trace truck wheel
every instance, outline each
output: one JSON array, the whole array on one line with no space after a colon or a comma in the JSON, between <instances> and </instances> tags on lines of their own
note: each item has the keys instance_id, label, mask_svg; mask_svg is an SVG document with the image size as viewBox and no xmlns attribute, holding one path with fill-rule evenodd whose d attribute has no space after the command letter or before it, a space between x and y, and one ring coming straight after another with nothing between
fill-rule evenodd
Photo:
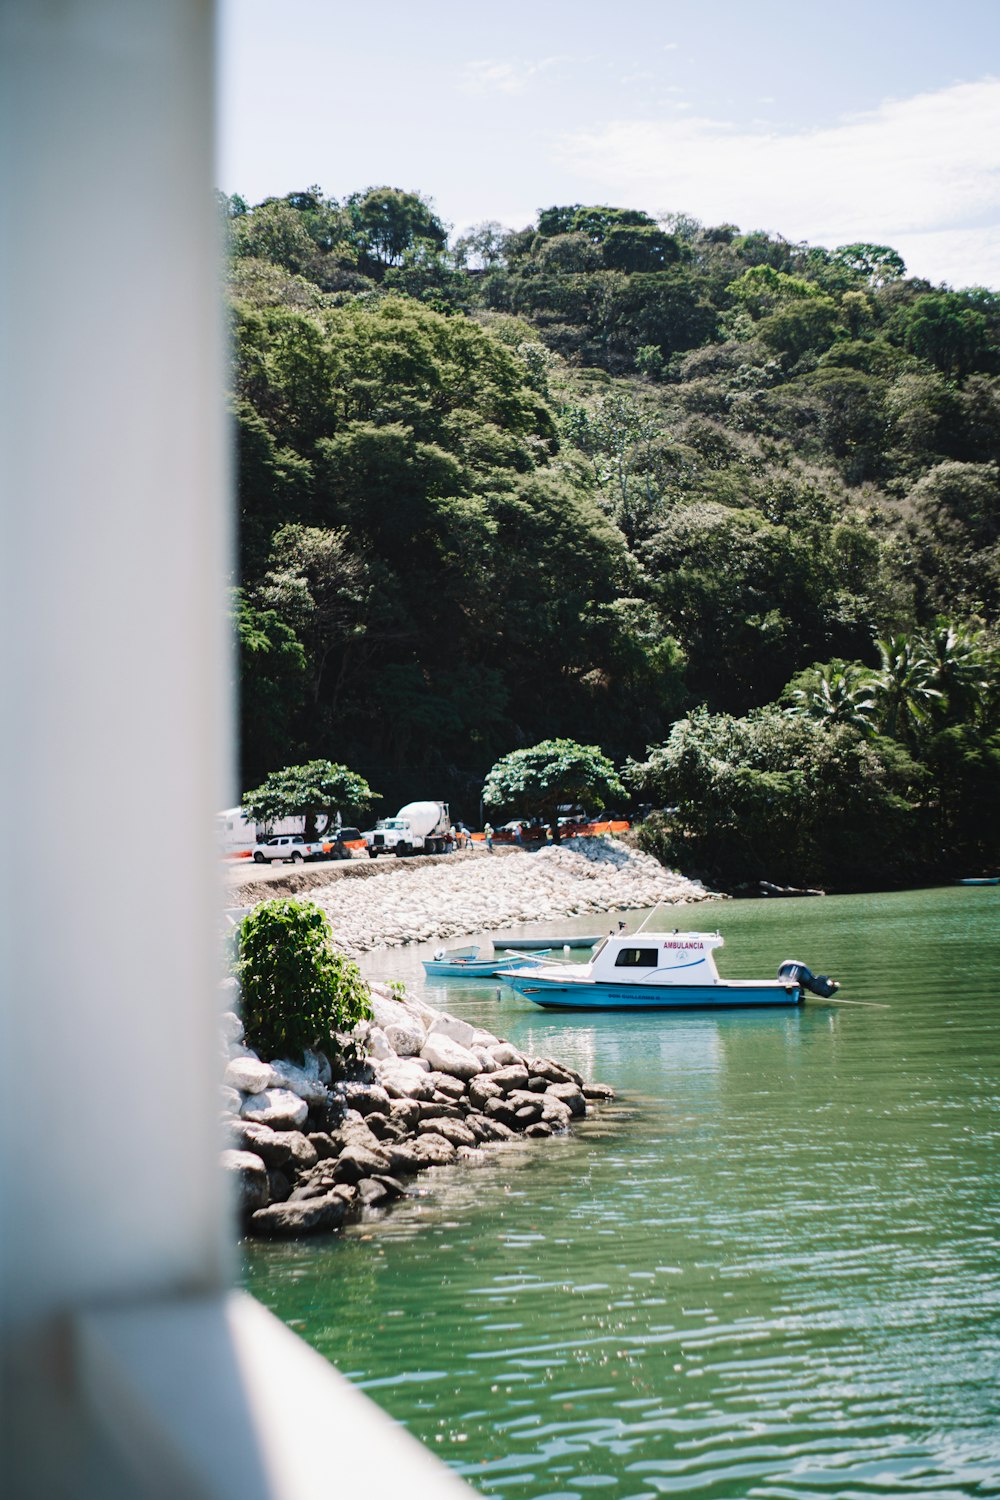
<instances>
[{"instance_id":1,"label":"truck wheel","mask_svg":"<svg viewBox=\"0 0 1000 1500\"><path fill-rule=\"evenodd\" d=\"M395 846L395 855L400 858L404 857L410 853L410 846L402 841Z\"/></svg>"},{"instance_id":2,"label":"truck wheel","mask_svg":"<svg viewBox=\"0 0 1000 1500\"><path fill-rule=\"evenodd\" d=\"M368 848L368 855L370 859L377 859L379 851L373 848Z\"/></svg>"},{"instance_id":3,"label":"truck wheel","mask_svg":"<svg viewBox=\"0 0 1000 1500\"><path fill-rule=\"evenodd\" d=\"M300 864L303 862L303 858L302 854L298 852L294 852L291 856L291 862L294 864Z\"/></svg>"},{"instance_id":4,"label":"truck wheel","mask_svg":"<svg viewBox=\"0 0 1000 1500\"><path fill-rule=\"evenodd\" d=\"M253 859L255 863L262 864L266 862L265 857L260 851L255 851L253 855Z\"/></svg>"}]
</instances>

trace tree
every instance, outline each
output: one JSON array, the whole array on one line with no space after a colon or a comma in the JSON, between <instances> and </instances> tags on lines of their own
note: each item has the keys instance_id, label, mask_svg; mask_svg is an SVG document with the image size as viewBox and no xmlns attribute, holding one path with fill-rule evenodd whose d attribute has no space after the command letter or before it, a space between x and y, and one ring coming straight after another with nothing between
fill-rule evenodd
<instances>
[{"instance_id":1,"label":"tree","mask_svg":"<svg viewBox=\"0 0 1000 1500\"><path fill-rule=\"evenodd\" d=\"M239 747L242 771L255 774L293 753L298 713L305 697L306 653L294 630L272 610L259 609L237 589L234 600L240 675L240 728Z\"/></svg>"},{"instance_id":2,"label":"tree","mask_svg":"<svg viewBox=\"0 0 1000 1500\"><path fill-rule=\"evenodd\" d=\"M766 880L798 885L868 885L901 874L914 860L919 843L919 822L913 794L920 774L901 746L880 738L866 739L844 724L829 727L770 705L739 719L698 710L674 725L665 743L649 750L646 762L627 764L624 775L630 783L671 808L667 819L652 824L647 836L649 849L672 863L725 883Z\"/></svg>"},{"instance_id":3,"label":"tree","mask_svg":"<svg viewBox=\"0 0 1000 1500\"><path fill-rule=\"evenodd\" d=\"M846 268L873 287L879 287L889 282L898 280L905 275L905 264L897 252L888 246L858 242L835 248L830 257L832 262Z\"/></svg>"},{"instance_id":4,"label":"tree","mask_svg":"<svg viewBox=\"0 0 1000 1500\"><path fill-rule=\"evenodd\" d=\"M306 841L316 839L318 817L325 815L328 827L338 812L360 815L379 797L362 777L345 766L325 760L313 760L302 765L290 766L270 774L259 787L245 793L242 804L248 820L267 826L286 817L304 816Z\"/></svg>"},{"instance_id":5,"label":"tree","mask_svg":"<svg viewBox=\"0 0 1000 1500\"><path fill-rule=\"evenodd\" d=\"M390 187L372 187L365 192L352 194L346 201L359 254L361 269L380 279L388 267L402 265L407 252L421 242L442 251L447 243L447 229L434 211L430 201L419 194Z\"/></svg>"},{"instance_id":6,"label":"tree","mask_svg":"<svg viewBox=\"0 0 1000 1500\"><path fill-rule=\"evenodd\" d=\"M487 806L498 811L511 811L521 816L541 818L552 826L554 837L558 839L558 809L561 805L583 803L600 812L610 800L621 800L626 794L610 760L595 745L582 745L567 739L545 740L533 747L514 751L503 757L492 767L483 786L482 799Z\"/></svg>"},{"instance_id":7,"label":"tree","mask_svg":"<svg viewBox=\"0 0 1000 1500\"><path fill-rule=\"evenodd\" d=\"M880 668L875 680L878 703L882 714L884 731L890 737L912 746L928 719L931 706L943 696L933 685L933 668L918 641L901 632L876 642L880 657Z\"/></svg>"},{"instance_id":8,"label":"tree","mask_svg":"<svg viewBox=\"0 0 1000 1500\"><path fill-rule=\"evenodd\" d=\"M791 713L803 715L827 725L849 725L867 738L875 733L876 699L873 673L859 664L838 659L824 664L817 664L793 678L782 695Z\"/></svg>"},{"instance_id":9,"label":"tree","mask_svg":"<svg viewBox=\"0 0 1000 1500\"><path fill-rule=\"evenodd\" d=\"M337 1031L348 1030L371 1014L370 992L356 965L335 949L329 919L315 903L292 899L273 899L259 904L241 921L235 970L241 989L241 1009L248 1041L264 1058L296 1060L308 1049L329 1049Z\"/></svg>"}]
</instances>

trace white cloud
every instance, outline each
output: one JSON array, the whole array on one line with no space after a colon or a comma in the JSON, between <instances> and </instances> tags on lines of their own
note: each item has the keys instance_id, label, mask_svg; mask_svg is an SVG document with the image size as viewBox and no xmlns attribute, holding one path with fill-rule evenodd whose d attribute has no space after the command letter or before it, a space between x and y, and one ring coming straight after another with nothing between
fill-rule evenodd
<instances>
[{"instance_id":1,"label":"white cloud","mask_svg":"<svg viewBox=\"0 0 1000 1500\"><path fill-rule=\"evenodd\" d=\"M523 92L538 74L548 69L562 60L558 55L538 60L513 60L491 59L472 61L467 64L459 86L464 93L477 95L492 94L511 94Z\"/></svg>"},{"instance_id":2,"label":"white cloud","mask_svg":"<svg viewBox=\"0 0 1000 1500\"><path fill-rule=\"evenodd\" d=\"M972 281L1000 285L1000 79L988 78L901 100L887 100L878 109L823 128L788 132L761 125L740 129L709 118L622 120L564 137L558 146L558 163L593 184L593 190L637 206L682 209L710 222L732 221L747 229L759 227L830 246L861 239L893 244L905 256L911 273L963 285Z\"/></svg>"}]
</instances>

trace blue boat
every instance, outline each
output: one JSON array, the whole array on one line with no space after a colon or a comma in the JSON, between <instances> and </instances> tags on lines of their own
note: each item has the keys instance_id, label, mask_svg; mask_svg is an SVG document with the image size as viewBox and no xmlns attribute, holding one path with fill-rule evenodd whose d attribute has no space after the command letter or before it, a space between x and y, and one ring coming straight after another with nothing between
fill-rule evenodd
<instances>
[{"instance_id":1,"label":"blue boat","mask_svg":"<svg viewBox=\"0 0 1000 1500\"><path fill-rule=\"evenodd\" d=\"M828 999L839 987L835 980L812 975L808 968L794 959L783 962L775 980L729 980L719 977L712 952L724 943L721 933L678 932L617 934L605 938L587 964L542 962L523 968L501 968L497 973L510 987L543 1008L583 1010L644 1010L787 1006L801 1004L806 988Z\"/></svg>"},{"instance_id":2,"label":"blue boat","mask_svg":"<svg viewBox=\"0 0 1000 1500\"><path fill-rule=\"evenodd\" d=\"M491 977L508 967L512 962L531 964L545 955L544 951L536 955L520 955L514 960L510 954L496 953L490 957L480 958L478 947L447 951L441 950L431 959L422 961L426 976L432 977Z\"/></svg>"}]
</instances>

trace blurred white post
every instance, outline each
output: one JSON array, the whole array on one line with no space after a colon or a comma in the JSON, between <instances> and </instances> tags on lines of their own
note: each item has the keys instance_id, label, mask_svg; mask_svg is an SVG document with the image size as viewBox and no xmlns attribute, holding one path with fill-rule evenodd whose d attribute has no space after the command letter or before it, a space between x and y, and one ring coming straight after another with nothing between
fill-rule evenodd
<instances>
[{"instance_id":1,"label":"blurred white post","mask_svg":"<svg viewBox=\"0 0 1000 1500\"><path fill-rule=\"evenodd\" d=\"M82 1300L217 1286L224 1280L226 1227L216 1165L203 1145L217 1115L214 936L220 905L213 858L214 812L227 803L228 680L223 587L228 558L222 356L213 183L213 6L203 0L4 0L0 35L0 283L3 372L2 780L6 840L0 917L5 933L4 1113L3 1154L6 1323L40 1320Z\"/></svg>"},{"instance_id":2,"label":"blurred white post","mask_svg":"<svg viewBox=\"0 0 1000 1500\"><path fill-rule=\"evenodd\" d=\"M224 589L229 555L221 324L213 173L214 7L210 0L0 0L0 629L4 854L0 867L0 1099L0 1328L7 1404L0 1487L18 1500L179 1500L313 1500L352 1488L372 1500L470 1494L457 1479L258 1305L228 1291L232 1230L218 1167L217 929L222 905L214 812L231 803L229 671Z\"/></svg>"}]
</instances>

